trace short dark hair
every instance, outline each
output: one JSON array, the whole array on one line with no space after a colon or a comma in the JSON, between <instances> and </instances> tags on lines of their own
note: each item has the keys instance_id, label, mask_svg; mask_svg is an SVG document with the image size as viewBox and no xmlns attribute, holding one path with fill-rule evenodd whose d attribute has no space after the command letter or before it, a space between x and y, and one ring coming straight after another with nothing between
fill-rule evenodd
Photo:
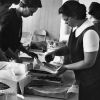
<instances>
[{"instance_id":1,"label":"short dark hair","mask_svg":"<svg viewBox=\"0 0 100 100\"><path fill-rule=\"evenodd\" d=\"M0 3L4 4L9 3L13 4L12 3L18 4L20 1L21 0L0 0Z\"/></svg>"},{"instance_id":2,"label":"short dark hair","mask_svg":"<svg viewBox=\"0 0 100 100\"><path fill-rule=\"evenodd\" d=\"M86 18L86 8L84 4L81 4L77 1L69 0L71 1L67 1L60 7L58 12L60 13L58 14L62 14L65 15L69 17L75 18L81 20Z\"/></svg>"},{"instance_id":3,"label":"short dark hair","mask_svg":"<svg viewBox=\"0 0 100 100\"><path fill-rule=\"evenodd\" d=\"M94 2L93 2L90 4L89 11L88 13L98 20L100 20L100 3Z\"/></svg>"},{"instance_id":4,"label":"short dark hair","mask_svg":"<svg viewBox=\"0 0 100 100\"><path fill-rule=\"evenodd\" d=\"M21 0L20 3L21 8L22 7L27 7L25 6L30 7L36 7L41 8L42 7L41 0Z\"/></svg>"}]
</instances>

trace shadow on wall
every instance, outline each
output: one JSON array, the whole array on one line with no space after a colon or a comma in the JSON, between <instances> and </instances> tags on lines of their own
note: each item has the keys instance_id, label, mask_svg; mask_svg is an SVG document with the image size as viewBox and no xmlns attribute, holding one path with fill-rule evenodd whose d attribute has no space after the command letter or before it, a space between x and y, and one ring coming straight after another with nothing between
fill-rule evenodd
<instances>
[{"instance_id":1,"label":"shadow on wall","mask_svg":"<svg viewBox=\"0 0 100 100\"><path fill-rule=\"evenodd\" d=\"M27 18L23 18L23 32L29 32L34 33L36 29L37 30L43 29L47 30L50 34L49 33L50 37L54 38L59 39L60 24L61 20L61 16L59 16L58 12L58 8L61 6L62 2L62 0L41 0L42 2L43 7L38 9L37 12L34 13L33 16Z\"/></svg>"}]
</instances>

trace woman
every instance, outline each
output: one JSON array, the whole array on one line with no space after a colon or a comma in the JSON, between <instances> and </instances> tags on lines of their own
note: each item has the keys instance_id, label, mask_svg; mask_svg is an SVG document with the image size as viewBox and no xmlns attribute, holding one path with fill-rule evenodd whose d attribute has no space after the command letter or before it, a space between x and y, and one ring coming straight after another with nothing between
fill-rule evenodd
<instances>
[{"instance_id":1,"label":"woman","mask_svg":"<svg viewBox=\"0 0 100 100\"><path fill-rule=\"evenodd\" d=\"M35 57L38 58L37 54L36 54L32 52L30 52L26 49L25 48L22 44L21 42L22 34L22 17L28 17L33 15L33 13L34 13L39 9L37 8L41 8L42 6L41 1L39 0L21 0L19 3L17 8L10 8L9 10L7 9L5 19L2 15L3 22L2 20L2 23L0 23L1 24L0 39L0 47L6 54L8 58L12 58L17 60L17 62L22 62L21 59L19 59L18 55L16 55L17 53L15 52L21 51L25 53L33 58ZM3 8L5 5L2 4Z\"/></svg>"},{"instance_id":2,"label":"woman","mask_svg":"<svg viewBox=\"0 0 100 100\"><path fill-rule=\"evenodd\" d=\"M59 9L59 13L62 14L62 18L65 20L66 24L67 24L73 28L73 27L77 27L77 29L73 32L70 35L68 43L68 47L66 47L66 52L70 51L69 52L70 58L70 63L62 66L60 70L58 71L58 75L59 73L61 74L66 70L72 70L74 71L76 80L79 85L79 100L99 100L100 98L99 94L100 92L100 57L99 40L99 36L92 22L88 20L87 21L86 14L86 7L82 4L76 1L66 1ZM58 53L53 52L53 53L53 57L56 54ZM48 54L46 57L47 58L48 58ZM52 55L52 52L51 54L49 56L51 55Z\"/></svg>"},{"instance_id":3,"label":"woman","mask_svg":"<svg viewBox=\"0 0 100 100\"><path fill-rule=\"evenodd\" d=\"M19 37L16 35L20 35L19 34L19 31L14 30L16 29L21 30L17 28L21 27L23 27L19 24L23 22L20 20L22 20L21 16L28 16L32 15L38 8L39 7L41 6L41 2L39 1L40 4L36 6L36 5L34 4L38 2L31 2L32 0L20 0L22 1L18 0L0 0L0 71L5 70L9 72L9 73L8 77L4 77L3 72L1 76L0 74L0 78L4 78L12 80L16 80L15 74L16 75L24 76L26 75L26 71L30 70L29 69L28 66L27 66L24 64L20 64L12 61L12 62L7 58L8 52L9 51L5 52L5 50L9 49L10 52L12 50L13 53L13 49L9 46L14 47L11 45L17 45L18 42L20 44L21 44L19 40ZM13 9L13 8L9 10L9 8L13 3L18 4L19 2L19 8ZM20 59L16 56L18 63ZM15 35L15 40L13 40L13 39ZM18 24L19 26L19 27L17 26ZM33 55L35 55L34 52ZM32 6L35 5L34 7ZM27 1L31 1L29 2ZM18 16L19 14L20 16ZM11 32L13 31L13 33ZM17 31L18 33L16 33ZM16 39L17 37L17 41ZM17 43L15 43L16 41ZM12 73L13 71L13 75ZM10 74L10 78L9 76ZM12 29L13 27L13 30ZM14 43L16 44L13 44Z\"/></svg>"},{"instance_id":4,"label":"woman","mask_svg":"<svg viewBox=\"0 0 100 100\"><path fill-rule=\"evenodd\" d=\"M89 12L87 13L91 16L90 17L89 19L94 23L97 30L100 35L100 3L96 2L92 2L89 7Z\"/></svg>"},{"instance_id":5,"label":"woman","mask_svg":"<svg viewBox=\"0 0 100 100\"><path fill-rule=\"evenodd\" d=\"M16 49L20 49L26 53L27 53L31 56L33 57L37 57L37 54L28 52L29 51L25 50L23 46L21 45L20 41L22 34L22 30L21 32L22 26L22 16L26 17L30 16L35 12L36 12L38 8L42 6L40 0L22 0L19 2L18 2L19 0L0 0L0 8L3 8L1 9L0 10L0 12L2 12L0 16L0 79L2 79L14 81L19 81L24 78L26 78L27 71L29 71L30 70L28 65L27 67L27 65L9 61L8 56L12 57L17 59L17 62L21 62L20 61L19 57L15 54L14 54L16 50ZM13 3L19 3L19 4L18 8L12 9L14 8L9 9L9 8L12 4ZM20 78L21 79L17 80L16 76L20 76ZM9 53L10 51L10 55L8 55ZM11 56L15 56L13 57Z\"/></svg>"}]
</instances>

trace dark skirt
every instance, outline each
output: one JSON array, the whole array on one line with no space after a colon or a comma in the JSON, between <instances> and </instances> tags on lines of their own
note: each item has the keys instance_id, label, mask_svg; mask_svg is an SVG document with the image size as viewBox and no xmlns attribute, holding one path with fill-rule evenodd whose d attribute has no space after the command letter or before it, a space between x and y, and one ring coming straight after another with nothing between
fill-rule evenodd
<instances>
[{"instance_id":1,"label":"dark skirt","mask_svg":"<svg viewBox=\"0 0 100 100\"><path fill-rule=\"evenodd\" d=\"M100 100L100 80L98 81L93 84L88 86L84 86L80 85L79 88L79 100Z\"/></svg>"}]
</instances>

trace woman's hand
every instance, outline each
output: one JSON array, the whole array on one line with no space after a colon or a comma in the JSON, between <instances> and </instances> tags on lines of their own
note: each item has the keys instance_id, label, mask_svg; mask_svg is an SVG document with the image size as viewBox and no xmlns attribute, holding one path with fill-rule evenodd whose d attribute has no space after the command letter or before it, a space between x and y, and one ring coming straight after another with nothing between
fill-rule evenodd
<instances>
[{"instance_id":1,"label":"woman's hand","mask_svg":"<svg viewBox=\"0 0 100 100\"><path fill-rule=\"evenodd\" d=\"M23 61L19 56L16 60L15 58L15 62L20 63L24 62Z\"/></svg>"},{"instance_id":2,"label":"woman's hand","mask_svg":"<svg viewBox=\"0 0 100 100\"><path fill-rule=\"evenodd\" d=\"M53 61L55 56L53 52L51 52L46 55L45 56L45 61L48 63L52 61Z\"/></svg>"},{"instance_id":3,"label":"woman's hand","mask_svg":"<svg viewBox=\"0 0 100 100\"><path fill-rule=\"evenodd\" d=\"M38 58L38 55L36 53L30 52L28 53L30 57L31 56L33 58Z\"/></svg>"}]
</instances>

